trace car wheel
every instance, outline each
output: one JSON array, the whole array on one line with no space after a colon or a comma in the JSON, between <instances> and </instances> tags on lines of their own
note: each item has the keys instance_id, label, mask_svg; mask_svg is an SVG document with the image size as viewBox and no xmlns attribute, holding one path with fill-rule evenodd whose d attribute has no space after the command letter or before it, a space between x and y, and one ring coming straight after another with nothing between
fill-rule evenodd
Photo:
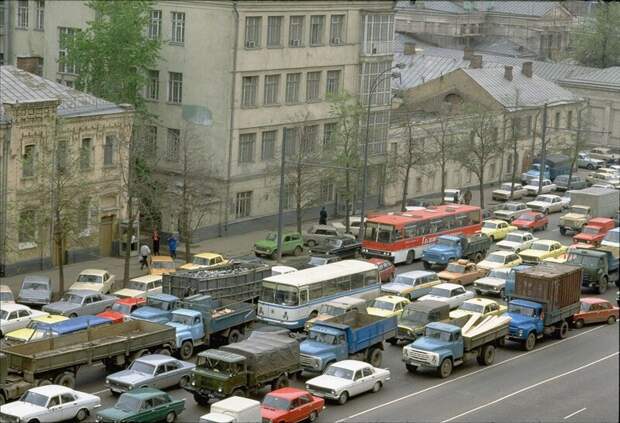
<instances>
[{"instance_id":1,"label":"car wheel","mask_svg":"<svg viewBox=\"0 0 620 423\"><path fill-rule=\"evenodd\" d=\"M545 209L544 212L545 215L549 215L549 209Z\"/></svg>"},{"instance_id":2,"label":"car wheel","mask_svg":"<svg viewBox=\"0 0 620 423\"><path fill-rule=\"evenodd\" d=\"M574 326L576 329L580 329L583 328L584 324L584 320L582 319L578 319L580 320L575 321Z\"/></svg>"},{"instance_id":3,"label":"car wheel","mask_svg":"<svg viewBox=\"0 0 620 423\"><path fill-rule=\"evenodd\" d=\"M594 165L590 163L588 165L587 163L586 169L591 170L595 169L594 168Z\"/></svg>"},{"instance_id":4,"label":"car wheel","mask_svg":"<svg viewBox=\"0 0 620 423\"><path fill-rule=\"evenodd\" d=\"M233 390L231 394L231 396L237 396L244 397L246 396L246 392L242 389L240 388L236 388L238 389Z\"/></svg>"},{"instance_id":5,"label":"car wheel","mask_svg":"<svg viewBox=\"0 0 620 423\"><path fill-rule=\"evenodd\" d=\"M426 270L430 270L432 267L432 265L428 262L424 261L423 264L424 269Z\"/></svg>"},{"instance_id":6,"label":"car wheel","mask_svg":"<svg viewBox=\"0 0 620 423\"><path fill-rule=\"evenodd\" d=\"M67 317L72 318L74 318L78 317L77 313L72 313Z\"/></svg>"},{"instance_id":7,"label":"car wheel","mask_svg":"<svg viewBox=\"0 0 620 423\"><path fill-rule=\"evenodd\" d=\"M318 244L313 240L309 240L308 242L307 240L307 246L310 247L314 247Z\"/></svg>"},{"instance_id":8,"label":"car wheel","mask_svg":"<svg viewBox=\"0 0 620 423\"><path fill-rule=\"evenodd\" d=\"M75 417L75 420L79 422L80 422L86 419L87 418L89 413L87 409L80 409L77 413Z\"/></svg>"},{"instance_id":9,"label":"car wheel","mask_svg":"<svg viewBox=\"0 0 620 423\"><path fill-rule=\"evenodd\" d=\"M348 400L349 396L348 392L344 391L345 392L342 392L338 399L338 403L341 405L344 405Z\"/></svg>"},{"instance_id":10,"label":"car wheel","mask_svg":"<svg viewBox=\"0 0 620 423\"><path fill-rule=\"evenodd\" d=\"M319 414L315 411L312 411L309 416L308 419L309 422L313 422L317 419L318 415Z\"/></svg>"},{"instance_id":11,"label":"car wheel","mask_svg":"<svg viewBox=\"0 0 620 423\"><path fill-rule=\"evenodd\" d=\"M39 423L39 420L37 419L31 419L33 420L29 420L28 423Z\"/></svg>"},{"instance_id":12,"label":"car wheel","mask_svg":"<svg viewBox=\"0 0 620 423\"><path fill-rule=\"evenodd\" d=\"M382 387L382 383L380 382L376 382L373 386L372 392L375 393L381 390Z\"/></svg>"},{"instance_id":13,"label":"car wheel","mask_svg":"<svg viewBox=\"0 0 620 423\"><path fill-rule=\"evenodd\" d=\"M602 276L598 287L598 292L601 296L603 294L607 291L608 285L608 281L606 276Z\"/></svg>"},{"instance_id":14,"label":"car wheel","mask_svg":"<svg viewBox=\"0 0 620 423\"><path fill-rule=\"evenodd\" d=\"M613 315L608 317L607 322L609 325L613 325L616 321L615 315L614 317Z\"/></svg>"},{"instance_id":15,"label":"car wheel","mask_svg":"<svg viewBox=\"0 0 620 423\"><path fill-rule=\"evenodd\" d=\"M406 364L406 368L408 372L413 373L415 373L416 372L418 367L414 365L408 364Z\"/></svg>"},{"instance_id":16,"label":"car wheel","mask_svg":"<svg viewBox=\"0 0 620 423\"><path fill-rule=\"evenodd\" d=\"M165 419L166 423L173 423L176 419L176 413L172 411L167 414Z\"/></svg>"},{"instance_id":17,"label":"car wheel","mask_svg":"<svg viewBox=\"0 0 620 423\"><path fill-rule=\"evenodd\" d=\"M300 256L302 253L302 248L298 246L294 249L293 253L295 257L296 256Z\"/></svg>"},{"instance_id":18,"label":"car wheel","mask_svg":"<svg viewBox=\"0 0 620 423\"><path fill-rule=\"evenodd\" d=\"M505 297L505 288L501 288L503 289L500 289L499 296L500 294L500 298L504 299Z\"/></svg>"}]
</instances>

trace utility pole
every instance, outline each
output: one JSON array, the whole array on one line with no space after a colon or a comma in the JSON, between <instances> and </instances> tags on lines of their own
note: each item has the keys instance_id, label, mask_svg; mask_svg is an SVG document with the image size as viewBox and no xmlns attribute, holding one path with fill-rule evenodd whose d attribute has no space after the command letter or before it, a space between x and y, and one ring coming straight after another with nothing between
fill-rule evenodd
<instances>
[{"instance_id":1,"label":"utility pole","mask_svg":"<svg viewBox=\"0 0 620 423\"><path fill-rule=\"evenodd\" d=\"M540 164L541 168L539 172L538 193L539 195L542 191L542 185L544 177L544 173L547 166L545 165L546 153L546 140L547 118L547 103L545 103L543 107L542 125L541 138L541 157Z\"/></svg>"}]
</instances>

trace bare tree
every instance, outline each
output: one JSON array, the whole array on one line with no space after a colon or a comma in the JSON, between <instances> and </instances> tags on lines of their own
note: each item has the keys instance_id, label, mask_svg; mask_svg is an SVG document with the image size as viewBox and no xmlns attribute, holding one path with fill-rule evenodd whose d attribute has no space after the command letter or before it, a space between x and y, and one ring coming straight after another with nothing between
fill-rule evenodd
<instances>
[{"instance_id":1,"label":"bare tree","mask_svg":"<svg viewBox=\"0 0 620 423\"><path fill-rule=\"evenodd\" d=\"M572 188L571 187L573 172L577 167L577 163L579 152L583 151L588 146L590 139L588 129L590 123L587 117L590 105L589 106L589 101L577 108L576 121L576 128L565 128L572 132L569 138L569 142L561 147L569 156L571 159L571 164L568 177L568 189Z\"/></svg>"}]
</instances>

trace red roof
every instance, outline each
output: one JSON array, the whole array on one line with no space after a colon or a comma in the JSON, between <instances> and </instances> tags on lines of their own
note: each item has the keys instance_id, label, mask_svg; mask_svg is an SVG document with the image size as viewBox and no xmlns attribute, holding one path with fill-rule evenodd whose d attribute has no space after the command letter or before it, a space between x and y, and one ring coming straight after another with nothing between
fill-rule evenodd
<instances>
[{"instance_id":1,"label":"red roof","mask_svg":"<svg viewBox=\"0 0 620 423\"><path fill-rule=\"evenodd\" d=\"M116 301L116 303L120 304L131 305L135 305L143 303L145 303L145 299L143 298L123 298Z\"/></svg>"},{"instance_id":2,"label":"red roof","mask_svg":"<svg viewBox=\"0 0 620 423\"><path fill-rule=\"evenodd\" d=\"M583 297L579 300L582 302L588 304L593 304L608 303L610 302L606 300L601 298L595 297Z\"/></svg>"},{"instance_id":3,"label":"red roof","mask_svg":"<svg viewBox=\"0 0 620 423\"><path fill-rule=\"evenodd\" d=\"M307 391L291 387L285 387L271 392L267 395L271 395L291 400L297 398L302 395L308 394Z\"/></svg>"},{"instance_id":4,"label":"red roof","mask_svg":"<svg viewBox=\"0 0 620 423\"><path fill-rule=\"evenodd\" d=\"M401 225L419 220L431 219L435 217L473 211L480 211L480 207L475 206L456 204L450 205L442 205L427 209L379 215L368 219L367 221L382 224L397 225Z\"/></svg>"},{"instance_id":5,"label":"red roof","mask_svg":"<svg viewBox=\"0 0 620 423\"><path fill-rule=\"evenodd\" d=\"M599 226L597 227L604 226L609 226L613 227L615 223L613 219L601 217L597 217L590 219L587 223L587 225L592 226Z\"/></svg>"}]
</instances>

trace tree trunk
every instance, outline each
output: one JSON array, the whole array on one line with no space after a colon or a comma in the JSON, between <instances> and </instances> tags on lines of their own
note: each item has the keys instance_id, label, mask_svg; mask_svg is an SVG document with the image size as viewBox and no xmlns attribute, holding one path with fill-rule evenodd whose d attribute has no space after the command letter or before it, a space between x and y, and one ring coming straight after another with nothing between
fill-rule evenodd
<instances>
[{"instance_id":1,"label":"tree trunk","mask_svg":"<svg viewBox=\"0 0 620 423\"><path fill-rule=\"evenodd\" d=\"M192 233L190 221L189 211L185 210L183 214L183 240L185 244L185 261L189 263L191 260L191 251Z\"/></svg>"},{"instance_id":2,"label":"tree trunk","mask_svg":"<svg viewBox=\"0 0 620 423\"><path fill-rule=\"evenodd\" d=\"M129 224L128 225L126 239L126 246L124 254L124 275L123 279L125 285L128 283L130 276L131 245L131 241L133 236L133 203L131 193L128 188L128 208L127 206ZM140 247L138 241L138 248Z\"/></svg>"},{"instance_id":3,"label":"tree trunk","mask_svg":"<svg viewBox=\"0 0 620 423\"><path fill-rule=\"evenodd\" d=\"M513 200L514 192L514 188L518 166L517 161L517 140L515 137L513 144L513 166L512 171L511 186L511 190L510 199Z\"/></svg>"},{"instance_id":4,"label":"tree trunk","mask_svg":"<svg viewBox=\"0 0 620 423\"><path fill-rule=\"evenodd\" d=\"M65 290L64 277L64 251L62 239L62 235L59 231L55 235L56 252L58 259L58 266L59 288L59 294L61 297Z\"/></svg>"},{"instance_id":5,"label":"tree trunk","mask_svg":"<svg viewBox=\"0 0 620 423\"><path fill-rule=\"evenodd\" d=\"M481 167L479 175L479 184L480 204L480 208L484 210L485 205L484 200L484 167Z\"/></svg>"},{"instance_id":6,"label":"tree trunk","mask_svg":"<svg viewBox=\"0 0 620 423\"><path fill-rule=\"evenodd\" d=\"M350 186L351 184L350 179L351 175L350 174L350 170L345 170L345 230L348 234L350 231L350 207L351 209L350 200L350 195L351 191Z\"/></svg>"},{"instance_id":7,"label":"tree trunk","mask_svg":"<svg viewBox=\"0 0 620 423\"><path fill-rule=\"evenodd\" d=\"M445 195L444 194L446 187L445 175L446 165L446 160L442 157L441 164L441 170L440 168L441 174L441 190L440 197L441 199L440 204L444 204L444 199Z\"/></svg>"},{"instance_id":8,"label":"tree trunk","mask_svg":"<svg viewBox=\"0 0 620 423\"><path fill-rule=\"evenodd\" d=\"M403 187L402 197L401 204L401 211L406 211L407 199L408 195L409 179L411 167L411 165L409 162L406 168L406 169Z\"/></svg>"}]
</instances>

